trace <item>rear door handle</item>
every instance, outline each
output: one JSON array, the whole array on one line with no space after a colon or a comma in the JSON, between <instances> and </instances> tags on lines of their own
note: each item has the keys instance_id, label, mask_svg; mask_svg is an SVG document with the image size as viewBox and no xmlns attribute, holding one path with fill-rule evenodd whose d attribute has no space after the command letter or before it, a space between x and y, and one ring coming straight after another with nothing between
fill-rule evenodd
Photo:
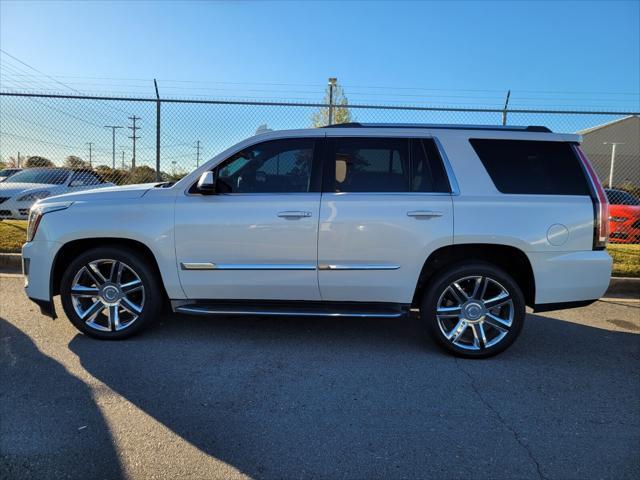
<instances>
[{"instance_id":1,"label":"rear door handle","mask_svg":"<svg viewBox=\"0 0 640 480\"><path fill-rule=\"evenodd\" d=\"M418 210L414 211L411 211L407 212L407 216L412 217L420 218L433 217L439 217L443 216L443 212L438 211L422 210Z\"/></svg>"},{"instance_id":2,"label":"rear door handle","mask_svg":"<svg viewBox=\"0 0 640 480\"><path fill-rule=\"evenodd\" d=\"M302 218L311 217L311 212L307 211L283 211L278 213L278 217L285 218Z\"/></svg>"}]
</instances>

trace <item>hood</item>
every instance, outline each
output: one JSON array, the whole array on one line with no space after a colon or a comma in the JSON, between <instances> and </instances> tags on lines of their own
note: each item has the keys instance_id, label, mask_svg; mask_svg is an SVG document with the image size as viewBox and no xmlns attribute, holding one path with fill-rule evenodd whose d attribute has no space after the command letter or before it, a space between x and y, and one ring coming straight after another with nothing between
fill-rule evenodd
<instances>
[{"instance_id":1,"label":"hood","mask_svg":"<svg viewBox=\"0 0 640 480\"><path fill-rule=\"evenodd\" d=\"M24 194L34 191L48 190L54 194L56 192L63 191L67 188L63 185L35 183L17 183L11 182L10 178L0 183L0 197L13 197L20 194Z\"/></svg>"},{"instance_id":2,"label":"hood","mask_svg":"<svg viewBox=\"0 0 640 480\"><path fill-rule=\"evenodd\" d=\"M105 187L68 193L52 197L48 197L39 203L48 203L50 199L52 202L61 201L78 201L111 200L134 199L142 197L145 193L156 185L155 183L149 183L145 184L138 184L122 186Z\"/></svg>"}]
</instances>

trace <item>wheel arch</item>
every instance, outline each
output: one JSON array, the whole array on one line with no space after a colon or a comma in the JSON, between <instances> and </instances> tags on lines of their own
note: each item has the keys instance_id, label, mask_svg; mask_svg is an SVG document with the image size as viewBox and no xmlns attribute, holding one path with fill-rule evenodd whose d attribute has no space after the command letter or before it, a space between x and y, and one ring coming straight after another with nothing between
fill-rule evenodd
<instances>
[{"instance_id":1,"label":"wheel arch","mask_svg":"<svg viewBox=\"0 0 640 480\"><path fill-rule=\"evenodd\" d=\"M119 247L131 250L143 256L161 280L160 282L162 295L168 302L168 297L157 260L150 248L143 243L134 239L104 237L96 238L94 237L75 240L65 243L58 251L53 261L50 279L50 289L52 297L60 293L60 287L62 276L66 267L72 259L85 252L91 249L99 247Z\"/></svg>"},{"instance_id":2,"label":"wheel arch","mask_svg":"<svg viewBox=\"0 0 640 480\"><path fill-rule=\"evenodd\" d=\"M455 244L442 247L431 253L424 263L417 282L412 302L412 307L418 307L425 289L431 278L449 265L463 261L484 261L495 265L501 268L511 275L522 290L524 295L526 304L532 306L535 302L535 279L532 266L525 252L515 247L502 244L490 244L475 243L471 244Z\"/></svg>"}]
</instances>

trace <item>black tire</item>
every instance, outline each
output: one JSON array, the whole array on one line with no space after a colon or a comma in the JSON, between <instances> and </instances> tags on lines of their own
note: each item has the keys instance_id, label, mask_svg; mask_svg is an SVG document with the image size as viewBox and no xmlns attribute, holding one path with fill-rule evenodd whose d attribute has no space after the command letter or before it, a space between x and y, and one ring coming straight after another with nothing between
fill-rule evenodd
<instances>
[{"instance_id":1,"label":"black tire","mask_svg":"<svg viewBox=\"0 0 640 480\"><path fill-rule=\"evenodd\" d=\"M92 337L102 339L123 339L134 335L159 316L163 303L162 288L158 281L156 271L147 258L131 249L120 247L97 247L83 253L71 262L62 276L60 290L61 302L66 315L74 326L82 332ZM105 290L108 283L116 287L115 304L103 305L104 310L99 310L90 323L82 319L76 308L85 313L89 308L100 308L99 302L107 301L107 297L113 294L114 289ZM74 279L82 283L81 288L88 288L101 291L101 296L82 298L71 295ZM110 281L111 269L121 270L121 283ZM92 269L90 273L85 268L92 262L97 262L98 274ZM124 294L125 288L130 289L131 293ZM143 289L138 288L138 279ZM114 327L118 322L120 330ZM112 275L117 279L117 272ZM100 289L95 288L100 283ZM108 281L102 283L103 278Z\"/></svg>"},{"instance_id":2,"label":"black tire","mask_svg":"<svg viewBox=\"0 0 640 480\"><path fill-rule=\"evenodd\" d=\"M430 336L444 349L458 356L468 358L487 358L502 352L514 342L522 330L526 313L524 296L521 289L511 276L501 269L489 263L477 261L466 263L459 263L446 267L435 275L426 287L421 306L421 320ZM441 308L441 316L436 314L439 303ZM489 279L483 291L483 279ZM454 281L462 288L454 287ZM508 297L501 297L506 292ZM482 299L491 301L486 303Z\"/></svg>"}]
</instances>

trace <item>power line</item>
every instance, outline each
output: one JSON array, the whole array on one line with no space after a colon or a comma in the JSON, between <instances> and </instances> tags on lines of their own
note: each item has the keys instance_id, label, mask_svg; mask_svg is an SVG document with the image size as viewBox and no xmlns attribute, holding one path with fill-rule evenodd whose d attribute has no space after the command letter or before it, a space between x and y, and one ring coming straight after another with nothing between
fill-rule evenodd
<instances>
[{"instance_id":1,"label":"power line","mask_svg":"<svg viewBox=\"0 0 640 480\"><path fill-rule=\"evenodd\" d=\"M64 87L65 87L77 93L81 94L82 92L62 82L36 68L32 66L20 59L10 54L4 50L0 48L0 52L1 52L14 60L40 74L50 79ZM109 104L106 105L115 110L125 113L128 113L120 109Z\"/></svg>"}]
</instances>

